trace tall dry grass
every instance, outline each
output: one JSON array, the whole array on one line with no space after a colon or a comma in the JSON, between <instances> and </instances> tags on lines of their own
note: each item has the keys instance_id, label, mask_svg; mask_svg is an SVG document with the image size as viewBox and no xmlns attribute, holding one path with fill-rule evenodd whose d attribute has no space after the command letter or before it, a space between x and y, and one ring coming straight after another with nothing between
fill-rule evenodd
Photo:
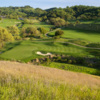
<instances>
[{"instance_id":1,"label":"tall dry grass","mask_svg":"<svg viewBox=\"0 0 100 100\"><path fill-rule=\"evenodd\" d=\"M0 100L99 100L100 98L99 94L100 92L100 77L90 75L86 74L77 73L73 72L65 71L53 68L49 68L40 66L37 66L29 64L20 64L22 63L4 61L0 61Z\"/></svg>"}]
</instances>

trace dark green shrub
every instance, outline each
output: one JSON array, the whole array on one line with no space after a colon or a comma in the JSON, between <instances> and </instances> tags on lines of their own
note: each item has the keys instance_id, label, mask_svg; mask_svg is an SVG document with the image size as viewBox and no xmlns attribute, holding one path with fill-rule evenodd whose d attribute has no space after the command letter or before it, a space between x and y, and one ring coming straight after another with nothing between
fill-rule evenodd
<instances>
[{"instance_id":1,"label":"dark green shrub","mask_svg":"<svg viewBox=\"0 0 100 100\"><path fill-rule=\"evenodd\" d=\"M68 60L68 63L71 64L72 62L72 60Z\"/></svg>"},{"instance_id":2,"label":"dark green shrub","mask_svg":"<svg viewBox=\"0 0 100 100\"><path fill-rule=\"evenodd\" d=\"M64 31L62 30L58 30L55 32L55 36L62 36L64 33Z\"/></svg>"}]
</instances>

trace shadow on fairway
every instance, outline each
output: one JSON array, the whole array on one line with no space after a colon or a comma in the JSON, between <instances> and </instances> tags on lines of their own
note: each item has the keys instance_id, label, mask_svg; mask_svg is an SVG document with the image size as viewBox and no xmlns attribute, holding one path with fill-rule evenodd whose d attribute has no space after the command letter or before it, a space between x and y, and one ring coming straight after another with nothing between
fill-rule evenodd
<instances>
[{"instance_id":1,"label":"shadow on fairway","mask_svg":"<svg viewBox=\"0 0 100 100\"><path fill-rule=\"evenodd\" d=\"M100 34L100 32L92 31L85 30L79 29L66 28L63 28L63 30L71 30L82 33L83 31L84 33L85 34Z\"/></svg>"},{"instance_id":2,"label":"shadow on fairway","mask_svg":"<svg viewBox=\"0 0 100 100\"><path fill-rule=\"evenodd\" d=\"M19 45L20 45L21 41L20 42L12 43L7 43L5 47L4 46L4 50L3 53L12 49Z\"/></svg>"}]
</instances>

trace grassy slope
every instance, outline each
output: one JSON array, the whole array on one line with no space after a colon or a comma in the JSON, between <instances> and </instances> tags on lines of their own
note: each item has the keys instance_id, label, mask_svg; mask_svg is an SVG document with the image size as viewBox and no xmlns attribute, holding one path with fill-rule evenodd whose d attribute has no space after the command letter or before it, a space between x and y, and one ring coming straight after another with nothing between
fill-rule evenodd
<instances>
[{"instance_id":1,"label":"grassy slope","mask_svg":"<svg viewBox=\"0 0 100 100\"><path fill-rule=\"evenodd\" d=\"M24 24L23 27L30 27L28 26L37 27L43 27L47 30L50 31L50 27L54 26L52 25L47 25L47 24L43 22L38 22L40 23L34 23L33 25L29 24Z\"/></svg>"},{"instance_id":2,"label":"grassy slope","mask_svg":"<svg viewBox=\"0 0 100 100\"><path fill-rule=\"evenodd\" d=\"M99 75L100 77L100 70L94 68L90 68L85 66L77 65L70 64L62 63L54 62L50 62L52 63L47 64L49 65L43 64L44 66L48 66L52 68L56 68L65 70L70 71L78 72L90 74L95 75Z\"/></svg>"},{"instance_id":3,"label":"grassy slope","mask_svg":"<svg viewBox=\"0 0 100 100\"><path fill-rule=\"evenodd\" d=\"M92 32L79 30L66 29L62 29L64 30L64 35L62 37L66 38L77 39L82 39L92 42L100 42L100 33L96 32ZM53 35L54 35L54 32L48 34Z\"/></svg>"},{"instance_id":4,"label":"grassy slope","mask_svg":"<svg viewBox=\"0 0 100 100\"><path fill-rule=\"evenodd\" d=\"M3 53L1 55L0 53L0 57L7 59L14 60L14 59L17 60L25 61L28 60L28 61L34 58L39 57L36 53L38 51L49 52L53 53L68 54L80 56L84 56L88 55L88 52L85 51L85 49L75 46L71 45L66 45L62 43L54 43L54 44L51 42L40 42L42 41L38 42L40 41L34 42L36 41L31 41L27 40L29 41L23 41L20 43L16 45L10 44L9 45L8 48L11 48L9 49ZM12 47L9 47L10 46L12 45Z\"/></svg>"},{"instance_id":5,"label":"grassy slope","mask_svg":"<svg viewBox=\"0 0 100 100\"><path fill-rule=\"evenodd\" d=\"M10 62L0 61L0 100L95 100L100 100L100 77L92 76L87 74L75 73L61 70L52 68L47 68L39 66L35 66L26 64L22 64L15 62Z\"/></svg>"},{"instance_id":6,"label":"grassy slope","mask_svg":"<svg viewBox=\"0 0 100 100\"><path fill-rule=\"evenodd\" d=\"M0 21L0 27L5 27L15 25L21 22L19 21L21 20L11 19L4 19Z\"/></svg>"},{"instance_id":7,"label":"grassy slope","mask_svg":"<svg viewBox=\"0 0 100 100\"><path fill-rule=\"evenodd\" d=\"M83 31L77 30L63 29L65 34L64 33L63 37L75 39L79 38L84 39L91 42L100 42L100 34L96 32ZM20 21L21 20L11 19L2 19L4 20L0 21L0 26L3 27L7 27L9 24L9 26L18 24ZM52 25L47 25L47 24L43 22L38 22L40 23L35 23L34 25L28 24L24 24L23 27L33 26L36 27L43 27L47 29L49 31L50 31L50 27L54 26ZM55 32L51 33L49 34L55 34L53 33Z\"/></svg>"}]
</instances>

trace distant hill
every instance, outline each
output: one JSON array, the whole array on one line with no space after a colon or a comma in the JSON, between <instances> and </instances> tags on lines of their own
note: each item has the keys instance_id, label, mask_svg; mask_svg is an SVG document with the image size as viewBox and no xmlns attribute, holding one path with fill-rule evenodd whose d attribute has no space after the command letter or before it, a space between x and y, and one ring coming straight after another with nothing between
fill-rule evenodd
<instances>
[{"instance_id":1,"label":"distant hill","mask_svg":"<svg viewBox=\"0 0 100 100\"><path fill-rule=\"evenodd\" d=\"M100 7L86 6L82 5L76 6L78 5L70 7L62 8L58 8L56 7L44 10L40 8L33 8L29 6L19 7L12 7L14 6L6 7L0 7L0 16L3 18L12 18L16 19L21 18L39 18L37 19L41 18L42 21L45 21L50 19L51 18L59 17L64 19L67 20L100 20Z\"/></svg>"}]
</instances>

